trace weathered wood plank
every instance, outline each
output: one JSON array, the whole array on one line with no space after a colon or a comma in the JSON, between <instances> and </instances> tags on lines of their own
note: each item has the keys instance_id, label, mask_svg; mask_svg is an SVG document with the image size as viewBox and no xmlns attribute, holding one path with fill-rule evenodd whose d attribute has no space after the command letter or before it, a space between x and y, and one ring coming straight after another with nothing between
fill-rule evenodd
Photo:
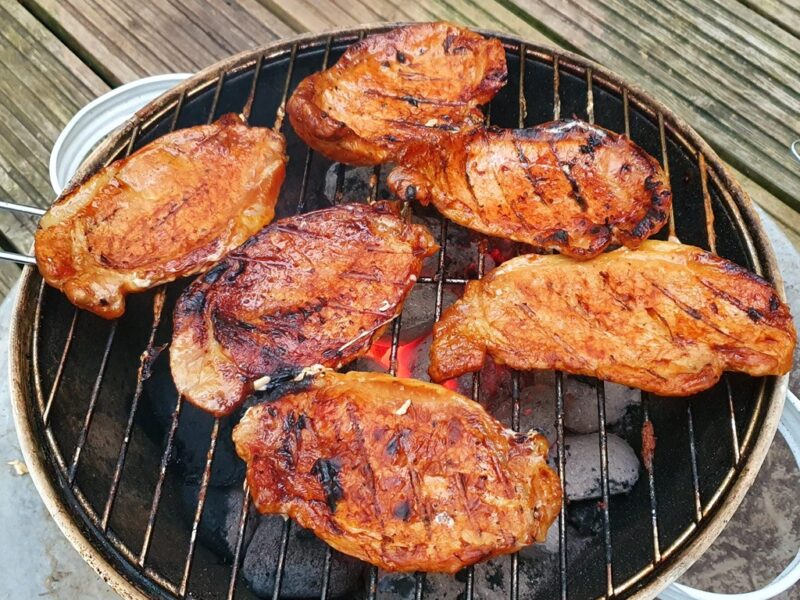
<instances>
[{"instance_id":1,"label":"weathered wood plank","mask_svg":"<svg viewBox=\"0 0 800 600\"><path fill-rule=\"evenodd\" d=\"M796 37L800 38L800 5L794 0L740 0L740 2L763 17Z\"/></svg>"},{"instance_id":2,"label":"weathered wood plank","mask_svg":"<svg viewBox=\"0 0 800 600\"><path fill-rule=\"evenodd\" d=\"M108 89L103 82L21 6L6 1L0 7L0 190L4 200L47 207L53 199L47 166L50 149L57 136L70 117L89 100ZM0 228L17 249L24 252L30 249L35 222L29 217L0 212Z\"/></svg>"},{"instance_id":3,"label":"weathered wood plank","mask_svg":"<svg viewBox=\"0 0 800 600\"><path fill-rule=\"evenodd\" d=\"M725 159L781 200L799 210L800 171L790 161L788 146L797 136L800 105L800 40L734 0L720 0L699 3L688 0L656 0L645 7L620 0L601 0L591 3L554 0L513 0L516 5L540 21L546 29L567 40L578 50L596 59L632 82L641 84L694 125Z\"/></svg>"},{"instance_id":4,"label":"weathered wood plank","mask_svg":"<svg viewBox=\"0 0 800 600\"><path fill-rule=\"evenodd\" d=\"M108 89L104 83L18 3L2 2L0 6L0 197L6 201L45 207L52 203L53 195L48 174L49 152L56 137L68 120L83 104ZM36 219L28 216L0 211L0 230L16 251L25 253L30 250ZM0 297L4 297L20 272L19 267L9 263L0 263Z\"/></svg>"},{"instance_id":5,"label":"weathered wood plank","mask_svg":"<svg viewBox=\"0 0 800 600\"><path fill-rule=\"evenodd\" d=\"M255 0L240 0L236 3L218 2L209 3L198 0L175 0L132 4L123 0L23 0L26 6L69 43L76 53L105 76L111 84L124 83L140 77L168 72L196 71L232 54L294 34L296 30Z\"/></svg>"},{"instance_id":6,"label":"weathered wood plank","mask_svg":"<svg viewBox=\"0 0 800 600\"><path fill-rule=\"evenodd\" d=\"M418 2L404 2L400 0L350 0L325 0L311 3L311 0L259 0L263 5L299 30L306 31L321 31L327 28L383 21L448 20L472 26L509 32L524 36L534 42L548 43L548 38L528 21L506 6L504 0L490 0L478 3L467 0L425 0Z\"/></svg>"}]
</instances>

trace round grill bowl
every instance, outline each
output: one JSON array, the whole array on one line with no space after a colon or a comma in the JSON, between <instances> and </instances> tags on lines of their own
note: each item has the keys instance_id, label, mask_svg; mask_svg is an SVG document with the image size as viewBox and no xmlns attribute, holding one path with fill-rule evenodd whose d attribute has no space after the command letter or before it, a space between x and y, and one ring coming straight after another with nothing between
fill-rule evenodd
<instances>
[{"instance_id":1,"label":"round grill bowl","mask_svg":"<svg viewBox=\"0 0 800 600\"><path fill-rule=\"evenodd\" d=\"M233 419L215 420L178 401L157 349L171 338L171 306L185 281L167 286L163 318L154 319L155 292L129 297L127 313L114 324L76 310L29 266L24 272L11 330L11 378L16 425L31 474L53 518L90 565L122 595L131 598L255 598L240 570L256 517L235 493L220 505L219 490L240 490L243 470L231 452L230 431ZM486 564L460 574L451 582L471 597L490 581L496 594L535 598L652 597L696 560L724 527L752 483L776 430L787 383L785 377L757 378L728 374L712 390L687 399L646 397L628 416L625 436L637 452L641 447L640 426L649 417L658 440L651 471L643 470L632 491L589 506L584 502L568 506L558 552L496 559L490 573ZM709 248L765 277L784 295L772 251L748 198L697 134L659 102L587 59L499 34L508 52L509 82L488 108L492 124L505 127L530 126L559 116L584 118L629 136L668 168L674 193L674 232L682 242ZM301 78L337 60L347 46L365 34L395 26L381 25L301 37L242 53L203 71L141 110L91 155L75 178L80 181L98 168L172 129L204 123L226 112L240 112L252 96L251 124L271 127L282 114L282 103ZM277 210L277 218L327 205L323 189L330 162L308 150L284 121L290 162ZM381 575L367 567L350 597L384 597ZM279 579L292 557L288 522L284 522L273 564ZM315 588L307 596L325 596L332 588L334 561L321 561ZM418 284L458 289L463 280L449 274L446 255L443 271ZM410 577L422 596L442 586L442 575ZM234 538L214 542L214 526L201 527L213 518L233 524ZM560 425L564 398L555 390L545 401ZM527 409L516 393L509 398L515 417ZM447 237L459 229L451 224L437 229ZM604 425L597 452L606 453ZM598 393L598 413L604 414L603 396ZM348 168L337 170L340 185Z\"/></svg>"}]
</instances>

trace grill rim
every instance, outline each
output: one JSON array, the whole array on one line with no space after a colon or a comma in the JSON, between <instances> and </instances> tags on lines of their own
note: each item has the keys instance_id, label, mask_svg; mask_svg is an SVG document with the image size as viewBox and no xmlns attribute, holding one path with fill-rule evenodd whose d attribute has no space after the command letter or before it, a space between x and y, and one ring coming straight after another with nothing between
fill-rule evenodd
<instances>
[{"instance_id":1,"label":"grill rim","mask_svg":"<svg viewBox=\"0 0 800 600\"><path fill-rule=\"evenodd\" d=\"M34 266L26 266L21 276L18 296L13 309L9 337L9 376L13 415L21 449L32 479L50 514L62 532L91 567L122 597L128 599L149 599L141 588L116 567L90 540L90 531L79 523L62 494L68 493L48 468L53 459L47 446L37 442L48 435L37 420L31 334L35 331L38 311L31 310L45 286ZM519 36L482 29L469 28L525 49L526 56L540 54L557 57L561 68L582 70L589 67L600 83L627 90L630 101L644 113L663 116L664 128L684 147L703 156L706 166L718 181L721 192L729 198L735 223L749 254L756 259L755 271L772 282L781 300L786 301L784 286L771 244L750 199L711 147L681 118L639 86L628 82L603 66L575 53L538 43L531 43ZM383 22L299 35L239 53L206 68L154 100L129 119L89 155L62 194L83 182L100 167L124 149L132 133L144 131L175 108L181 101L220 83L220 79L248 69L279 54L332 40L343 42L408 24L404 22ZM681 549L662 561L662 572L654 576L633 593L630 598L651 598L686 571L714 541L734 514L758 473L776 432L788 386L788 375L764 378L755 397L757 403L768 402L769 406L755 409L749 448L742 444L748 455L735 469L736 474L722 503L715 502L703 520L701 532L687 531L685 537L695 536L687 543L677 539L675 544L684 544ZM149 574L143 573L150 584L161 587Z\"/></svg>"}]
</instances>

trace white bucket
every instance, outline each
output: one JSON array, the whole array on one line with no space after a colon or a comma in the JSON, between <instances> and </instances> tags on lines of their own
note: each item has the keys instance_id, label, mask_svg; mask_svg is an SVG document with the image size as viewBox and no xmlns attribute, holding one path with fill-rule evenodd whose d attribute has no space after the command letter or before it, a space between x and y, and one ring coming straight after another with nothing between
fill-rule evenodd
<instances>
[{"instance_id":1,"label":"white bucket","mask_svg":"<svg viewBox=\"0 0 800 600\"><path fill-rule=\"evenodd\" d=\"M97 98L84 107L70 120L57 139L51 152L49 164L49 173L52 186L57 195L61 193L84 159L101 140L149 102L189 77L189 73L177 73L148 77L125 84Z\"/></svg>"}]
</instances>

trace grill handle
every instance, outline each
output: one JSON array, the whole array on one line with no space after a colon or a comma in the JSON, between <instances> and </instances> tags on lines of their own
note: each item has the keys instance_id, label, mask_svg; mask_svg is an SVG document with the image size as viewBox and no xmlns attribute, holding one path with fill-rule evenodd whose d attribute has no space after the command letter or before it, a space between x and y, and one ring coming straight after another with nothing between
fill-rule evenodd
<instances>
[{"instance_id":1,"label":"grill handle","mask_svg":"<svg viewBox=\"0 0 800 600\"><path fill-rule=\"evenodd\" d=\"M657 596L662 600L769 600L789 589L800 580L800 550L790 564L771 582L763 588L750 592L738 594L719 594L696 589L679 583L673 583ZM798 468L800 468L800 400L789 390L778 429L786 441L796 461Z\"/></svg>"}]
</instances>

